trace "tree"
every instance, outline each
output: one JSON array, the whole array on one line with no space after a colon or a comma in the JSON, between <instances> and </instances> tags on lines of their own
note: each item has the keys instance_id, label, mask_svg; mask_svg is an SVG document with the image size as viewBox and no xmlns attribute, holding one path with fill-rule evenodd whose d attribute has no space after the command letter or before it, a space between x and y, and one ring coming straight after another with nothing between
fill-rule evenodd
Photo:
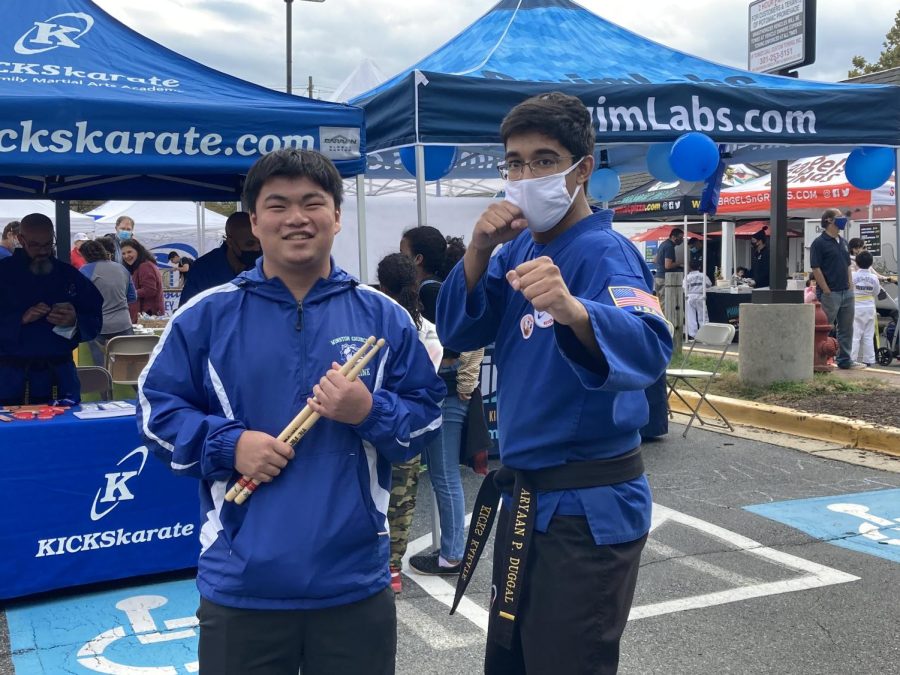
<instances>
[{"instance_id":1,"label":"tree","mask_svg":"<svg viewBox=\"0 0 900 675\"><path fill-rule=\"evenodd\" d=\"M900 10L896 15L893 27L887 33L885 42L883 44L884 48L877 62L868 63L863 56L853 56L852 61L853 69L848 72L847 76L851 78L900 66Z\"/></svg>"}]
</instances>

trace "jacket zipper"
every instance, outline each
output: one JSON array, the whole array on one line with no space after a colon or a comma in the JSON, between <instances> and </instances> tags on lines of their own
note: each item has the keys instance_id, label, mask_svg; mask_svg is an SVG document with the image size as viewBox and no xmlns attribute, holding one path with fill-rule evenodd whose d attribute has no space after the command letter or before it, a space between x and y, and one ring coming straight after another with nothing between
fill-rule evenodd
<instances>
[{"instance_id":1,"label":"jacket zipper","mask_svg":"<svg viewBox=\"0 0 900 675\"><path fill-rule=\"evenodd\" d=\"M301 331L303 326L303 306L302 301L297 301L297 320L295 324L295 330Z\"/></svg>"}]
</instances>

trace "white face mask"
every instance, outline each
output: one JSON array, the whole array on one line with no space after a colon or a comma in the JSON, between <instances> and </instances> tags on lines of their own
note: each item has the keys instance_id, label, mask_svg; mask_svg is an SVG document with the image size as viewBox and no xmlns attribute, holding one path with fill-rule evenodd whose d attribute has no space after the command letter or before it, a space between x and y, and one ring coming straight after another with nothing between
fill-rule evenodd
<instances>
[{"instance_id":1,"label":"white face mask","mask_svg":"<svg viewBox=\"0 0 900 675\"><path fill-rule=\"evenodd\" d=\"M531 231L540 233L550 230L560 222L566 214L580 191L581 185L577 187L574 194L570 195L564 178L579 165L584 158L583 157L565 171L547 176L511 181L507 180L505 188L506 200L521 209Z\"/></svg>"}]
</instances>

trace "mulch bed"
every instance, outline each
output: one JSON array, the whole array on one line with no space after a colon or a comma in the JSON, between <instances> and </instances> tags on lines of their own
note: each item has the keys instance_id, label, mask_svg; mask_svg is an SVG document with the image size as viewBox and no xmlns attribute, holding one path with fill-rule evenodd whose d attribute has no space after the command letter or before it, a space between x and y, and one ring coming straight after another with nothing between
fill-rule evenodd
<instances>
[{"instance_id":1,"label":"mulch bed","mask_svg":"<svg viewBox=\"0 0 900 675\"><path fill-rule=\"evenodd\" d=\"M877 387L868 392L838 393L796 399L792 398L769 400L767 402L807 412L836 415L864 421L875 424L900 428L900 388L892 387Z\"/></svg>"}]
</instances>

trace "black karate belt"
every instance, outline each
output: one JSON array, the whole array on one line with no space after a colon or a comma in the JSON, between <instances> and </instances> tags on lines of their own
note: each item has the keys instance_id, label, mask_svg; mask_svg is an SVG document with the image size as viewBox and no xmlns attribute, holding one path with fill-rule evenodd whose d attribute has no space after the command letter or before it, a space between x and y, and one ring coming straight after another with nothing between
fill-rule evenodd
<instances>
[{"instance_id":1,"label":"black karate belt","mask_svg":"<svg viewBox=\"0 0 900 675\"><path fill-rule=\"evenodd\" d=\"M48 357L32 357L0 356L0 365L18 368L25 371L23 387L21 398L16 401L4 401L2 405L27 405L31 403L31 373L37 371L49 371L51 376L51 391L49 401L54 401L58 399L58 379L55 367L73 362L72 354L62 356Z\"/></svg>"},{"instance_id":2,"label":"black karate belt","mask_svg":"<svg viewBox=\"0 0 900 675\"><path fill-rule=\"evenodd\" d=\"M573 490L618 484L638 478L645 472L639 447L623 455L610 459L575 462L539 470L525 471L502 467L489 473L481 485L476 499L465 548L465 553L450 614L454 613L464 594L487 542L496 514L500 507L501 493L506 492L513 496L507 528L508 541L502 557L503 577L501 587L496 589L491 608L491 638L507 649L511 648L518 608L524 586L527 559L536 516L536 492Z\"/></svg>"}]
</instances>

